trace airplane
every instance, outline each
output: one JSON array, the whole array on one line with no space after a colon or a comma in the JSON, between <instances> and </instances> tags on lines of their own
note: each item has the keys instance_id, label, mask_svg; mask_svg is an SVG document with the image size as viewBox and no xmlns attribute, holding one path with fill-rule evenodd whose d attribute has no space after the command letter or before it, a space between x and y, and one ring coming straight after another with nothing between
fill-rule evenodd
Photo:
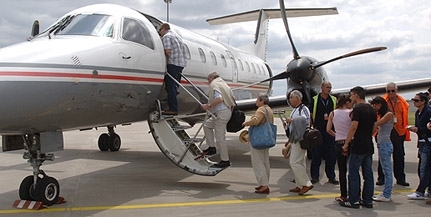
<instances>
[{"instance_id":1,"label":"airplane","mask_svg":"<svg viewBox=\"0 0 431 217\"><path fill-rule=\"evenodd\" d=\"M145 13L123 6L111 4L99 4L86 6L67 13L44 31L39 32L38 21L34 23L31 36L27 41L0 49L0 101L5 102L1 107L0 134L6 138L21 138L26 149L23 156L32 166L34 174L23 178L19 188L19 195L22 200L37 200L48 206L55 204L59 198L60 186L56 179L47 175L40 167L47 160L55 160L51 152L60 151L64 148L63 131L85 130L107 126L108 132L101 134L98 140L98 146L101 151L118 151L121 146L121 139L114 129L118 125L125 125L147 120L154 140L166 157L179 167L189 172L200 175L214 176L224 169L210 167L214 164L209 158L201 158L202 152L196 135L191 137L185 131L182 121L191 125L204 121L207 114L199 106L207 101L208 84L206 78L209 72L216 70L233 90L239 108L243 110L253 110L257 93L266 92L270 93L273 86L273 80L286 79L288 87L287 95L271 97L272 106L286 106L286 99L292 90L297 89L304 93L306 103L320 88L320 83L329 79L321 66L336 60L360 54L383 50L383 47L365 49L347 54L324 62L318 62L310 57L300 57L294 46L288 29L286 16L295 17L337 14L337 8L310 8L286 9L280 0L280 9L263 9L207 20L211 24L257 20L255 42L240 49L216 41L170 23L171 29L183 38L188 63L183 72L178 98L180 110L178 116L167 116L160 114L166 97L163 85L166 63L162 43L157 31L164 21ZM294 53L294 58L287 66L287 70L276 75L265 61L268 19L283 18ZM401 84L415 89L431 85L430 78ZM383 91L384 85L369 87L369 90Z\"/></svg>"}]
</instances>

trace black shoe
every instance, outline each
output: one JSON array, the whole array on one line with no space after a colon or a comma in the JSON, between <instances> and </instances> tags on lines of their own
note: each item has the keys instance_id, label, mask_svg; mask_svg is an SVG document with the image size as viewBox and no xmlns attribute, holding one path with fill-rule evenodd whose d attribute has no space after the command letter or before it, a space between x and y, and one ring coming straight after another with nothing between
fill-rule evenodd
<instances>
[{"instance_id":1,"label":"black shoe","mask_svg":"<svg viewBox=\"0 0 431 217\"><path fill-rule=\"evenodd\" d=\"M373 208L373 204L371 203L372 204L367 204L363 201L362 200L358 203L362 206L368 208Z\"/></svg>"},{"instance_id":2,"label":"black shoe","mask_svg":"<svg viewBox=\"0 0 431 217\"><path fill-rule=\"evenodd\" d=\"M380 186L384 185L384 181L378 181L377 180L376 185Z\"/></svg>"},{"instance_id":3,"label":"black shoe","mask_svg":"<svg viewBox=\"0 0 431 217\"><path fill-rule=\"evenodd\" d=\"M328 182L332 184L337 185L339 184L339 181L335 179L329 179L329 181Z\"/></svg>"},{"instance_id":4,"label":"black shoe","mask_svg":"<svg viewBox=\"0 0 431 217\"><path fill-rule=\"evenodd\" d=\"M319 182L319 179L316 178L312 178L311 183L314 184Z\"/></svg>"},{"instance_id":5,"label":"black shoe","mask_svg":"<svg viewBox=\"0 0 431 217\"><path fill-rule=\"evenodd\" d=\"M347 201L340 201L339 204L341 206L351 208L359 209L360 205L359 202L352 203Z\"/></svg>"},{"instance_id":6,"label":"black shoe","mask_svg":"<svg viewBox=\"0 0 431 217\"><path fill-rule=\"evenodd\" d=\"M212 167L219 168L225 168L230 166L230 164L231 166L230 161L220 161L220 162L213 165L212 166Z\"/></svg>"},{"instance_id":7,"label":"black shoe","mask_svg":"<svg viewBox=\"0 0 431 217\"><path fill-rule=\"evenodd\" d=\"M204 150L203 149L203 153L205 153L205 155L215 155L216 153L216 148L214 147L210 147L208 148Z\"/></svg>"},{"instance_id":8,"label":"black shoe","mask_svg":"<svg viewBox=\"0 0 431 217\"><path fill-rule=\"evenodd\" d=\"M397 182L396 184L407 187L411 185L409 183L404 181L405 182Z\"/></svg>"}]
</instances>

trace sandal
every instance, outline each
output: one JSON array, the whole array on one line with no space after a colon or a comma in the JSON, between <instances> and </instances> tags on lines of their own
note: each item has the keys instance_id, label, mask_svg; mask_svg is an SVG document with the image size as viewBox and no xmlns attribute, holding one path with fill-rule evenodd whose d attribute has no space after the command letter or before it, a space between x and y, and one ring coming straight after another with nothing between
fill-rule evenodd
<instances>
[{"instance_id":1,"label":"sandal","mask_svg":"<svg viewBox=\"0 0 431 217\"><path fill-rule=\"evenodd\" d=\"M346 197L338 196L339 197L335 197L335 200L340 202L344 202L348 200L347 199Z\"/></svg>"}]
</instances>

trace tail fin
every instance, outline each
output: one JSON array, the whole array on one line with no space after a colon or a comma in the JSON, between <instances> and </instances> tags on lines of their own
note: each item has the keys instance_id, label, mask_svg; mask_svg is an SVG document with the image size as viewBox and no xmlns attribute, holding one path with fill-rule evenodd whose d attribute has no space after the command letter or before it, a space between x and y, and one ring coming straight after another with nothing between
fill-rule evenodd
<instances>
[{"instance_id":1,"label":"tail fin","mask_svg":"<svg viewBox=\"0 0 431 217\"><path fill-rule=\"evenodd\" d=\"M245 51L249 52L266 61L266 53L268 34L268 19L282 18L281 17L280 9L260 9L246 12L219 17L206 20L210 25L216 25L234 23L258 20L257 24L254 43L241 47ZM316 16L325 15L338 14L336 6L331 8L308 8L290 9L286 9L286 13L287 17L297 17Z\"/></svg>"}]
</instances>

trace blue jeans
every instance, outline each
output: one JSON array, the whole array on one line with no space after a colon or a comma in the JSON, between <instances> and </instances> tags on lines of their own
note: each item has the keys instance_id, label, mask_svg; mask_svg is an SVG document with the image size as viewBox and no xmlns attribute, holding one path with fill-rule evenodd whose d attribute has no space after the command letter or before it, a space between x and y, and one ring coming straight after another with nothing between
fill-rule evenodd
<instances>
[{"instance_id":1,"label":"blue jeans","mask_svg":"<svg viewBox=\"0 0 431 217\"><path fill-rule=\"evenodd\" d=\"M391 156L393 152L393 146L391 142L387 142L389 143L377 144L378 151L379 161L382 167L382 171L384 175L384 183L385 183L383 192L383 196L390 199L393 183L392 167Z\"/></svg>"},{"instance_id":2,"label":"blue jeans","mask_svg":"<svg viewBox=\"0 0 431 217\"><path fill-rule=\"evenodd\" d=\"M372 167L372 154L362 154L350 153L348 183L349 188L348 191L349 196L348 201L351 203L355 203L360 201L360 188L361 190L360 182L360 178L359 171L361 167L362 172L364 183L363 181L362 199L365 204L371 204L373 200L372 199L374 191L374 181Z\"/></svg>"},{"instance_id":3,"label":"blue jeans","mask_svg":"<svg viewBox=\"0 0 431 217\"><path fill-rule=\"evenodd\" d=\"M429 185L430 177L431 171L430 173L431 165L431 144L427 144L424 142L419 142L418 144L419 148L420 160L419 170L420 176L420 181L418 186L415 192L419 194L424 196L425 190Z\"/></svg>"},{"instance_id":4,"label":"blue jeans","mask_svg":"<svg viewBox=\"0 0 431 217\"><path fill-rule=\"evenodd\" d=\"M171 111L178 112L178 111L177 90L179 85L167 75L165 75L164 79L165 85L165 89L167 93L167 99L170 112ZM175 65L169 64L167 66L167 73L169 74L179 82L180 82L181 78L181 74L184 67L180 67Z\"/></svg>"}]
</instances>

